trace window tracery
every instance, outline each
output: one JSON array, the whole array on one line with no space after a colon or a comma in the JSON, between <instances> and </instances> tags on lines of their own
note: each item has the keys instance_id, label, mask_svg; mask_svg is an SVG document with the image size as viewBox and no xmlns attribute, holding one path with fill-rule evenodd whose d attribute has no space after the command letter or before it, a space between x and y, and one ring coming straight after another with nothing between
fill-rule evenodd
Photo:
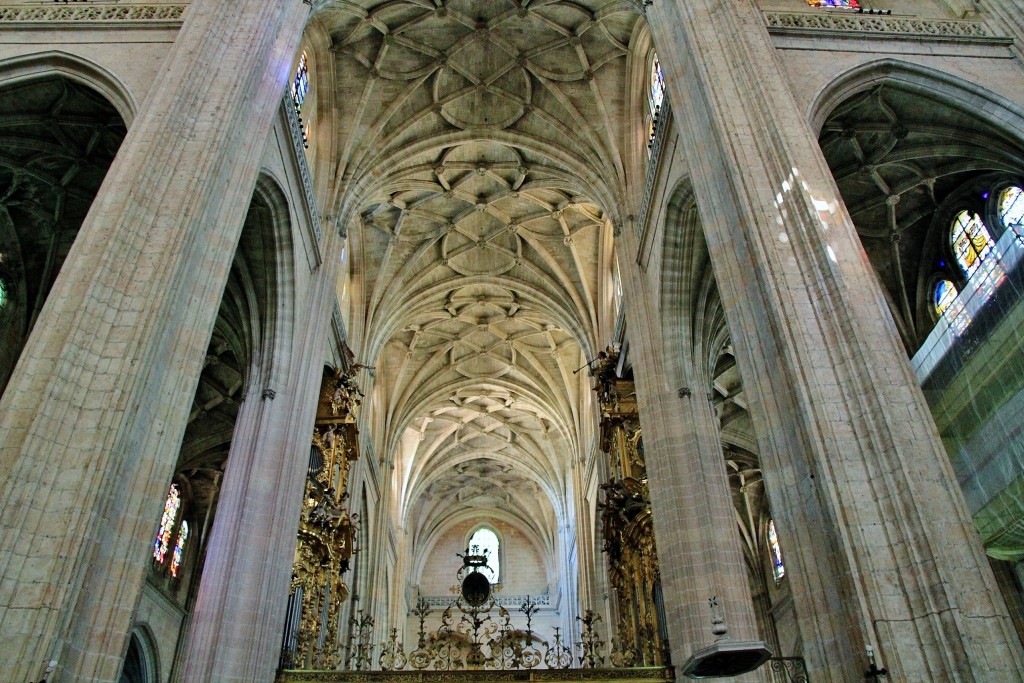
<instances>
[{"instance_id":1,"label":"window tracery","mask_svg":"<svg viewBox=\"0 0 1024 683\"><path fill-rule=\"evenodd\" d=\"M487 556L488 566L481 569L482 573L486 575L492 584L500 583L500 558L499 553L500 549L499 540L495 532L486 527L480 527L470 537L468 546L472 554L483 554Z\"/></svg>"},{"instance_id":2,"label":"window tracery","mask_svg":"<svg viewBox=\"0 0 1024 683\"><path fill-rule=\"evenodd\" d=\"M979 269L990 254L993 246L993 242L990 232L979 215L964 209L956 215L951 226L950 237L950 244L954 257L968 279Z\"/></svg>"}]
</instances>

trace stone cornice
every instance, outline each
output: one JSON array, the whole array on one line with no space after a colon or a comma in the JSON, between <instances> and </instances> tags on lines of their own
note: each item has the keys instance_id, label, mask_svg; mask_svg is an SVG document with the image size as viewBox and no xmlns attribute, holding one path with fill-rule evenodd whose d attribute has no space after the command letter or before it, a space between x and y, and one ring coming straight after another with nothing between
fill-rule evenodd
<instances>
[{"instance_id":1,"label":"stone cornice","mask_svg":"<svg viewBox=\"0 0 1024 683\"><path fill-rule=\"evenodd\" d=\"M816 36L826 32L835 34L863 36L867 35L904 36L918 38L1001 40L992 35L984 23L973 21L942 20L819 11L815 12L767 12L762 13L771 34L804 34L812 30Z\"/></svg>"},{"instance_id":2,"label":"stone cornice","mask_svg":"<svg viewBox=\"0 0 1024 683\"><path fill-rule=\"evenodd\" d=\"M0 23L43 23L49 25L53 23L65 23L80 24L115 23L121 26L128 24L138 24L146 26L161 25L180 26L188 4L172 4L154 3L150 4L98 3L91 3L54 4L0 4Z\"/></svg>"}]
</instances>

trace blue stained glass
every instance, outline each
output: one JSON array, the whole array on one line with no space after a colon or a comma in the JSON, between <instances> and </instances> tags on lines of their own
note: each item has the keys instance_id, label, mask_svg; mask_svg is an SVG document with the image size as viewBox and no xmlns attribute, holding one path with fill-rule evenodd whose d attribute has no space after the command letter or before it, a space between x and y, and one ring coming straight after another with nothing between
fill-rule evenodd
<instances>
[{"instance_id":1,"label":"blue stained glass","mask_svg":"<svg viewBox=\"0 0 1024 683\"><path fill-rule=\"evenodd\" d=\"M771 557L774 577L776 582L780 581L786 574L781 548L779 544L774 522L774 520L769 520L768 527L768 539L771 551Z\"/></svg>"},{"instance_id":2,"label":"blue stained glass","mask_svg":"<svg viewBox=\"0 0 1024 683\"><path fill-rule=\"evenodd\" d=\"M807 0L808 4L815 7L832 7L841 8L860 9L861 6L858 0Z\"/></svg>"},{"instance_id":3,"label":"blue stained glass","mask_svg":"<svg viewBox=\"0 0 1024 683\"><path fill-rule=\"evenodd\" d=\"M300 109L309 91L309 82L308 63L305 51L301 56L299 61L293 81L292 90L293 100L297 108Z\"/></svg>"}]
</instances>

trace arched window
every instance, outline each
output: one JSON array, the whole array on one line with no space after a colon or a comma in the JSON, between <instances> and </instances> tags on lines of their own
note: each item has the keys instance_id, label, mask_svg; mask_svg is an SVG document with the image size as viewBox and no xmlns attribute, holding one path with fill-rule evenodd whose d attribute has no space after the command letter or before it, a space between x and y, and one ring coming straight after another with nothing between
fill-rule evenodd
<instances>
[{"instance_id":1,"label":"arched window","mask_svg":"<svg viewBox=\"0 0 1024 683\"><path fill-rule=\"evenodd\" d=\"M655 123L665 95L665 83L663 73L658 56L654 54L651 64L647 102L648 106L647 118L648 124L648 155L652 154L655 134Z\"/></svg>"},{"instance_id":2,"label":"arched window","mask_svg":"<svg viewBox=\"0 0 1024 683\"><path fill-rule=\"evenodd\" d=\"M185 548L189 533L189 526L186 520L179 520L181 514L182 502L181 492L177 484L172 484L168 493L153 549L153 559L157 564L162 565L169 562L171 576L177 578L181 568ZM172 551L171 544L171 538L176 539ZM173 534L177 530L177 537Z\"/></svg>"},{"instance_id":3,"label":"arched window","mask_svg":"<svg viewBox=\"0 0 1024 683\"><path fill-rule=\"evenodd\" d=\"M990 232L978 214L963 210L957 214L952 223L950 234L950 243L953 254L967 278L971 277L981 266L992 250L993 242Z\"/></svg>"},{"instance_id":4,"label":"arched window","mask_svg":"<svg viewBox=\"0 0 1024 683\"><path fill-rule=\"evenodd\" d=\"M298 63L293 81L292 90L293 101L297 109L300 109L309 91L308 61L306 53L303 51Z\"/></svg>"},{"instance_id":5,"label":"arched window","mask_svg":"<svg viewBox=\"0 0 1024 683\"><path fill-rule=\"evenodd\" d=\"M301 124L302 118L302 106L305 101L310 89L310 84L307 54L303 52L299 60L293 80L292 87L292 98L299 116ZM307 121L302 127L303 141L308 144L310 133L310 125Z\"/></svg>"},{"instance_id":6,"label":"arched window","mask_svg":"<svg viewBox=\"0 0 1024 683\"><path fill-rule=\"evenodd\" d=\"M1017 235L1018 240L1024 240L1024 189L1018 186L1012 186L1005 189L1000 193L998 207L999 217L1005 229L1010 230Z\"/></svg>"},{"instance_id":7,"label":"arched window","mask_svg":"<svg viewBox=\"0 0 1024 683\"><path fill-rule=\"evenodd\" d=\"M170 545L171 538L181 503L180 491L177 484L172 484L166 500L160 524L154 545L153 557L156 562L161 564L165 562Z\"/></svg>"},{"instance_id":8,"label":"arched window","mask_svg":"<svg viewBox=\"0 0 1024 683\"><path fill-rule=\"evenodd\" d=\"M488 578L493 585L500 582L500 572L499 541L495 532L488 528L483 527L476 530L469 539L468 545L471 554L485 554L489 565L481 570Z\"/></svg>"},{"instance_id":9,"label":"arched window","mask_svg":"<svg viewBox=\"0 0 1024 683\"><path fill-rule=\"evenodd\" d=\"M769 520L767 533L774 578L777 583L784 578L786 572L778 539L775 527L774 520Z\"/></svg>"},{"instance_id":10,"label":"arched window","mask_svg":"<svg viewBox=\"0 0 1024 683\"><path fill-rule=\"evenodd\" d=\"M184 519L181 523L170 566L170 572L173 577L177 577L181 566L184 549L189 535L189 525Z\"/></svg>"},{"instance_id":11,"label":"arched window","mask_svg":"<svg viewBox=\"0 0 1024 683\"><path fill-rule=\"evenodd\" d=\"M958 297L959 293L954 283L947 279L941 279L935 284L933 301L935 311L937 316L945 316L950 326L955 333L962 333L967 327L971 320L965 309L964 305Z\"/></svg>"},{"instance_id":12,"label":"arched window","mask_svg":"<svg viewBox=\"0 0 1024 683\"><path fill-rule=\"evenodd\" d=\"M936 284L935 291L935 309L937 314L941 315L949 311L952 316L956 312L952 310L955 305L958 291L954 283L949 280L941 280Z\"/></svg>"}]
</instances>

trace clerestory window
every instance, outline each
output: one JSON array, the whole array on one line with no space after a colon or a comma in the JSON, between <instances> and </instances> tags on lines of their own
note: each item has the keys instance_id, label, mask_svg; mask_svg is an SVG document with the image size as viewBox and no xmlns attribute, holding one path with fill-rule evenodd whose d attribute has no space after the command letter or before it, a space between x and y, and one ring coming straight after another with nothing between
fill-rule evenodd
<instances>
[{"instance_id":1,"label":"clerestory window","mask_svg":"<svg viewBox=\"0 0 1024 683\"><path fill-rule=\"evenodd\" d=\"M488 566L481 570L493 585L500 582L500 569L499 540L495 532L488 528L482 526L471 535L468 545L471 554L479 554L486 555Z\"/></svg>"},{"instance_id":2,"label":"clerestory window","mask_svg":"<svg viewBox=\"0 0 1024 683\"><path fill-rule=\"evenodd\" d=\"M772 564L773 574L776 583L780 582L786 575L786 571L776 530L774 520L769 520L767 532L767 536L770 552L770 559Z\"/></svg>"},{"instance_id":3,"label":"clerestory window","mask_svg":"<svg viewBox=\"0 0 1024 683\"><path fill-rule=\"evenodd\" d=\"M182 517L182 500L180 488L177 484L172 484L169 490L157 534L153 546L152 556L157 565L169 565L171 576L177 578L181 569L186 545L189 535L189 525ZM171 545L172 537L174 540L173 550Z\"/></svg>"},{"instance_id":4,"label":"clerestory window","mask_svg":"<svg viewBox=\"0 0 1024 683\"><path fill-rule=\"evenodd\" d=\"M301 123L302 121L302 105L305 102L310 90L310 78L307 54L303 52L300 57L293 80L292 87L292 98ZM311 129L308 121L302 124L302 130L303 142L308 145Z\"/></svg>"}]
</instances>

